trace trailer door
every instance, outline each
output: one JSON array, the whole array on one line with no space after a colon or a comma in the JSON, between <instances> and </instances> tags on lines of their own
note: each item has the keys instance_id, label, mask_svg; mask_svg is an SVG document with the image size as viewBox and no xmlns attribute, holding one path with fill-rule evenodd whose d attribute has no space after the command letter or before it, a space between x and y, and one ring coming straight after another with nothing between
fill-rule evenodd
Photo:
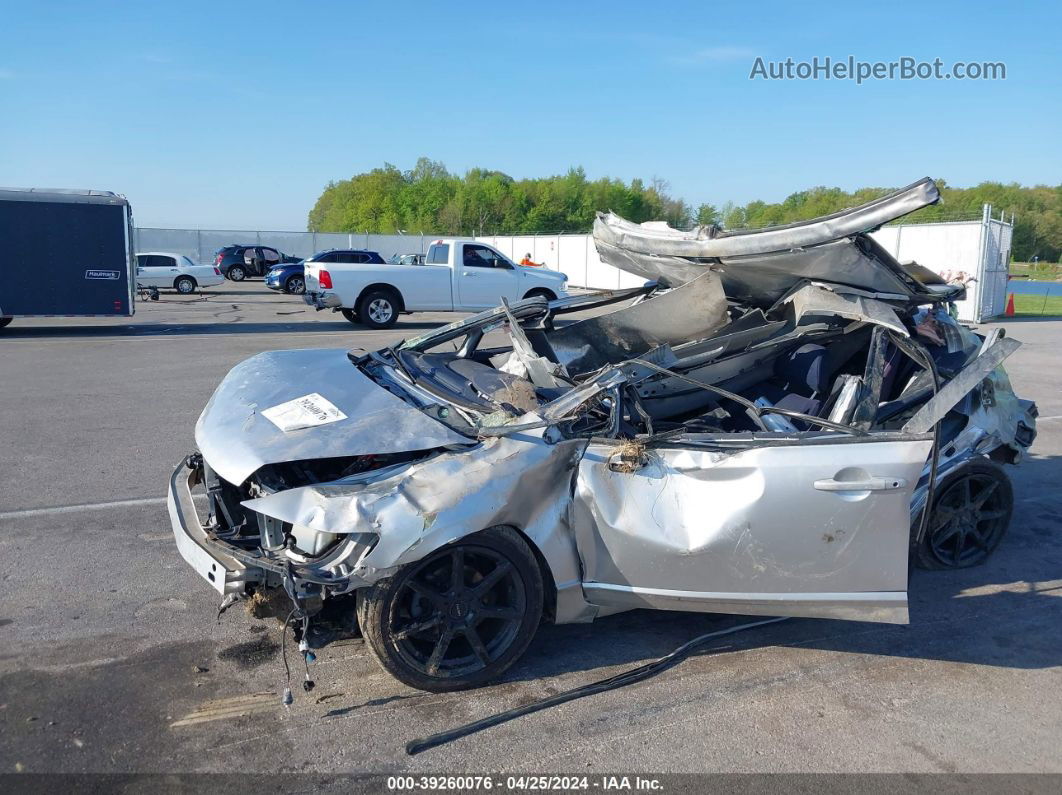
<instances>
[{"instance_id":1,"label":"trailer door","mask_svg":"<svg viewBox=\"0 0 1062 795\"><path fill-rule=\"evenodd\" d=\"M123 316L133 314L134 266L131 255L128 204L118 198L108 201L92 196L83 201L66 197L51 202L39 197L28 200L10 199L18 191L9 191L0 199L0 236L4 250L0 259L0 273L4 286L0 298L0 315L24 316L45 315L70 316Z\"/></svg>"}]
</instances>

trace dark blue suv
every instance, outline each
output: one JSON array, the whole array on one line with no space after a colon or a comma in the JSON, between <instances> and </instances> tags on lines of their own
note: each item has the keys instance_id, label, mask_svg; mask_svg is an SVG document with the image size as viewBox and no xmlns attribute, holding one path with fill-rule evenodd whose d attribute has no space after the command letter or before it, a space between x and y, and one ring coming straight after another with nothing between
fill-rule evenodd
<instances>
[{"instance_id":1,"label":"dark blue suv","mask_svg":"<svg viewBox=\"0 0 1062 795\"><path fill-rule=\"evenodd\" d=\"M305 293L304 262L319 262L361 264L386 264L385 260L376 251L335 249L316 253L306 260L294 263L282 263L275 265L265 274L265 285L271 289L297 295Z\"/></svg>"}]
</instances>

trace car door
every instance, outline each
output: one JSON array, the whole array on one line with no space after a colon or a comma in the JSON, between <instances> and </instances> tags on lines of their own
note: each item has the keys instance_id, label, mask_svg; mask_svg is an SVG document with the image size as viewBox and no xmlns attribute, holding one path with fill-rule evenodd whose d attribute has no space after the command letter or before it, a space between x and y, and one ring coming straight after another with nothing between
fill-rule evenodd
<instances>
[{"instance_id":1,"label":"car door","mask_svg":"<svg viewBox=\"0 0 1062 795\"><path fill-rule=\"evenodd\" d=\"M267 247L260 247L259 254L261 260L262 270L262 276L282 261L282 256L277 250Z\"/></svg>"},{"instance_id":2,"label":"car door","mask_svg":"<svg viewBox=\"0 0 1062 795\"><path fill-rule=\"evenodd\" d=\"M178 274L177 263L173 257L162 255L138 255L137 284L146 287L172 287Z\"/></svg>"},{"instance_id":3,"label":"car door","mask_svg":"<svg viewBox=\"0 0 1062 795\"><path fill-rule=\"evenodd\" d=\"M181 274L191 275L200 287L215 285L223 283L224 279L215 271L215 267L211 265L200 265L187 256L183 255L177 258L177 266Z\"/></svg>"},{"instance_id":4,"label":"car door","mask_svg":"<svg viewBox=\"0 0 1062 795\"><path fill-rule=\"evenodd\" d=\"M137 285L143 287L147 287L158 286L151 281L154 275L153 271L149 269L152 258L151 255L141 255L136 256L137 263L136 278Z\"/></svg>"},{"instance_id":5,"label":"car door","mask_svg":"<svg viewBox=\"0 0 1062 795\"><path fill-rule=\"evenodd\" d=\"M512 301L519 298L519 277L514 268L489 247L479 244L457 243L462 250L455 253L455 270L460 308L474 310L494 307L500 305L502 297Z\"/></svg>"},{"instance_id":6,"label":"car door","mask_svg":"<svg viewBox=\"0 0 1062 795\"><path fill-rule=\"evenodd\" d=\"M656 608L731 613L821 617L904 623L907 619L907 580L911 498L931 448L932 438L892 432L859 436L817 434L799 440L783 433L762 433L737 448L733 439L703 435L632 453L615 442L591 442L579 466L571 519L584 571L584 591L589 602L603 606Z\"/></svg>"}]
</instances>

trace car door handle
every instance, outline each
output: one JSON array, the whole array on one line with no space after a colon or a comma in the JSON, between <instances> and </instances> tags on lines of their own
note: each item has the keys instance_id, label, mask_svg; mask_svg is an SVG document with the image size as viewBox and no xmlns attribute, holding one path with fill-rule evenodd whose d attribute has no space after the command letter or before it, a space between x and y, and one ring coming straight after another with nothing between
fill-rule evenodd
<instances>
[{"instance_id":1,"label":"car door handle","mask_svg":"<svg viewBox=\"0 0 1062 795\"><path fill-rule=\"evenodd\" d=\"M845 481L833 479L822 479L814 481L814 489L832 492L851 491L887 491L903 489L907 484L906 479L900 478L870 477L866 479Z\"/></svg>"}]
</instances>

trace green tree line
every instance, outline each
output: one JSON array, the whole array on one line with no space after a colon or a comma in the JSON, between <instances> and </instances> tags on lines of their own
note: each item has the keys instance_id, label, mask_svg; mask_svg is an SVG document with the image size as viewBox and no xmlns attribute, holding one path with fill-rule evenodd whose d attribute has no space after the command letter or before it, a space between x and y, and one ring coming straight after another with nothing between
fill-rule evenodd
<instances>
[{"instance_id":1,"label":"green tree line","mask_svg":"<svg viewBox=\"0 0 1062 795\"><path fill-rule=\"evenodd\" d=\"M588 179L582 168L572 168L564 175L516 180L500 171L475 168L461 176L450 173L442 163L422 157L410 171L402 171L390 164L327 185L307 217L310 231L459 235L590 231L597 210L611 210L634 222L662 220L682 229L695 224L714 224L725 228L760 227L789 223L835 212L876 198L894 188L862 188L849 193L838 188L816 187L797 192L774 204L756 200L743 205L728 203L719 207L705 203L696 208L670 195L668 184L662 180ZM979 218L983 203L992 203L994 213L1013 213L1016 219L1012 249L1014 259L1058 261L1062 255L1062 186L1031 186L987 182L968 188L953 188L938 178L943 202L903 218L904 223Z\"/></svg>"}]
</instances>

